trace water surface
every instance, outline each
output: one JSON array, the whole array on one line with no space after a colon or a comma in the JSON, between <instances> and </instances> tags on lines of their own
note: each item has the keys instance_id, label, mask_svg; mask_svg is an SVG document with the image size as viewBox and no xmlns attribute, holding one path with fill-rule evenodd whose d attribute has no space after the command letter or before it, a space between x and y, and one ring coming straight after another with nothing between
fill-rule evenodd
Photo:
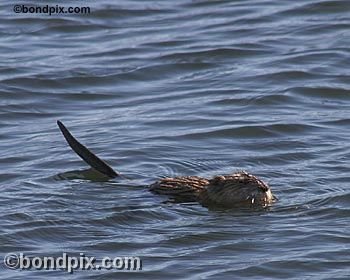
<instances>
[{"instance_id":1,"label":"water surface","mask_svg":"<svg viewBox=\"0 0 350 280\"><path fill-rule=\"evenodd\" d=\"M0 258L11 252L20 252L32 256L58 256L65 252L72 254L84 253L101 259L105 256L139 256L143 262L142 271L136 272L110 270L92 271L77 271L71 275L63 271L14 271L1 267L1 276L7 279L46 279L50 278L89 279L231 279L348 279L350 275L349 238L350 193L349 189L350 175L350 74L349 70L350 48L350 2L313 0L289 1L117 1L92 1L76 2L76 6L90 6L91 14L61 15L13 14L13 2L5 0L0 5L0 130L0 179L1 185L0 208ZM279 201L267 210L209 210L197 204L165 204L166 198L149 193L146 185L163 176L190 175L211 176L244 169L259 176L270 184ZM57 119L62 120L80 140L130 179L99 182L84 180L57 180L55 174L87 167L68 147L55 124ZM55 5L67 5L66 1L56 1Z\"/></svg>"}]
</instances>

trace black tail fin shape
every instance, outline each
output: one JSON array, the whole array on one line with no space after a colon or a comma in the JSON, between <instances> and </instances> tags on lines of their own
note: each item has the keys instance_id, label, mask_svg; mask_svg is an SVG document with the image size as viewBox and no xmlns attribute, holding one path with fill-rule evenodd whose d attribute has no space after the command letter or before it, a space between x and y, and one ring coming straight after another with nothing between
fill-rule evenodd
<instances>
[{"instance_id":1,"label":"black tail fin shape","mask_svg":"<svg viewBox=\"0 0 350 280\"><path fill-rule=\"evenodd\" d=\"M94 154L77 140L76 140L64 125L61 121L58 120L57 123L62 133L70 147L88 164L96 170L110 178L114 178L118 176L120 175L116 172L107 164L101 159Z\"/></svg>"}]
</instances>

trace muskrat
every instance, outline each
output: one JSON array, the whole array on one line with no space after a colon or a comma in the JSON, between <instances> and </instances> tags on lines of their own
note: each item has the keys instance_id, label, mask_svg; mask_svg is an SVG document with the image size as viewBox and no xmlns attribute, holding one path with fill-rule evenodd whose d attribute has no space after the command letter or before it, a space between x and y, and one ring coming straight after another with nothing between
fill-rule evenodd
<instances>
[{"instance_id":1,"label":"muskrat","mask_svg":"<svg viewBox=\"0 0 350 280\"><path fill-rule=\"evenodd\" d=\"M171 178L162 178L149 186L150 191L154 193L171 197L174 202L197 202L206 207L218 207L229 208L246 205L251 206L268 206L277 199L273 195L269 186L259 178L244 171L240 171L229 175L219 175L209 179L196 176L183 176ZM121 175L77 140L75 139L61 121L56 121L59 127L70 147L87 163L96 171L107 178L115 178Z\"/></svg>"}]
</instances>

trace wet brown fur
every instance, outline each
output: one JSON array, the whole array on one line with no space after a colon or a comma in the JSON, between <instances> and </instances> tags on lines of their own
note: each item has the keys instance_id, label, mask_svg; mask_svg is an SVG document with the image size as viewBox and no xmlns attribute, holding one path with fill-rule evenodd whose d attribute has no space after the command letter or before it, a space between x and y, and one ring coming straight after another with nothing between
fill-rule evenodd
<instances>
[{"instance_id":1,"label":"wet brown fur","mask_svg":"<svg viewBox=\"0 0 350 280\"><path fill-rule=\"evenodd\" d=\"M243 205L258 205L265 206L270 204L274 201L274 197L272 194L269 186L261 180L254 176L246 172L242 171L229 175L216 176L210 180L195 176L168 178L162 179L150 185L150 190L155 193L173 197L177 201L184 201L188 202L192 201L196 201L206 207L215 206L228 208Z\"/></svg>"}]
</instances>

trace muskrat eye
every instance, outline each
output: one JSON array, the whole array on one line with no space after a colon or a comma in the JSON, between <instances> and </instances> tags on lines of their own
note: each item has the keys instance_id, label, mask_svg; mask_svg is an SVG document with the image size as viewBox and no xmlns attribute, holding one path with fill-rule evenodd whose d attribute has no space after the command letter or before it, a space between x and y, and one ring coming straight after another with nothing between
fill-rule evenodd
<instances>
[{"instance_id":1,"label":"muskrat eye","mask_svg":"<svg viewBox=\"0 0 350 280\"><path fill-rule=\"evenodd\" d=\"M267 185L263 182L261 181L256 182L258 183L259 187L260 190L265 193L266 192L270 190L268 189L270 189L268 185Z\"/></svg>"}]
</instances>

